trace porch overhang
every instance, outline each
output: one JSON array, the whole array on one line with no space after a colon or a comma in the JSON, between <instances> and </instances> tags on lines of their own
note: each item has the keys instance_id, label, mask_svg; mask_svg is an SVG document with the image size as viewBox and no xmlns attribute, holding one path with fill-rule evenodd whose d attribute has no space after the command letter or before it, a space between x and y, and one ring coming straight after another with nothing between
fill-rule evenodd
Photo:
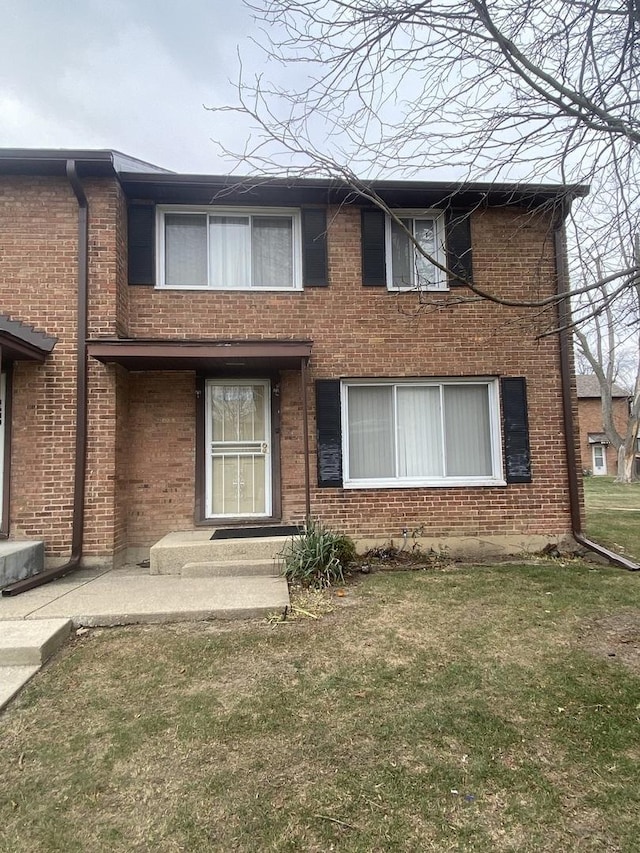
<instances>
[{"instance_id":1,"label":"porch overhang","mask_svg":"<svg viewBox=\"0 0 640 853\"><path fill-rule=\"evenodd\" d=\"M606 433L588 433L588 443L591 445L598 444L605 445L609 445L610 443Z\"/></svg>"},{"instance_id":2,"label":"porch overhang","mask_svg":"<svg viewBox=\"0 0 640 853\"><path fill-rule=\"evenodd\" d=\"M37 330L31 326L20 321L11 319L6 315L0 315L0 353L3 361L32 361L43 363L56 344L57 338Z\"/></svg>"},{"instance_id":3,"label":"porch overhang","mask_svg":"<svg viewBox=\"0 0 640 853\"><path fill-rule=\"evenodd\" d=\"M153 340L131 339L102 339L87 341L88 355L105 364L118 364L130 371L202 371L259 369L267 366L277 369L298 369L310 358L313 342L297 340L218 341Z\"/></svg>"}]
</instances>

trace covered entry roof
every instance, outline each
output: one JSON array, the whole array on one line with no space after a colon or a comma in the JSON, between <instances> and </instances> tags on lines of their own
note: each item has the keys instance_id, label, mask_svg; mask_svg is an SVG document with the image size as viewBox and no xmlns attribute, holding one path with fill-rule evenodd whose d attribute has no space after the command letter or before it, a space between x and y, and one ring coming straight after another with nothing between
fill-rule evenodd
<instances>
[{"instance_id":1,"label":"covered entry roof","mask_svg":"<svg viewBox=\"0 0 640 853\"><path fill-rule=\"evenodd\" d=\"M57 342L57 338L37 330L33 327L20 321L11 319L6 315L0 315L0 350L2 360L12 361L17 360L28 360L42 363L51 352Z\"/></svg>"},{"instance_id":2,"label":"covered entry roof","mask_svg":"<svg viewBox=\"0 0 640 853\"><path fill-rule=\"evenodd\" d=\"M152 370L195 370L264 367L266 361L270 366L284 369L298 369L302 359L307 359L311 356L312 342L295 340L275 341L195 341L173 340L107 339L88 341L88 354L102 363L117 363L129 370L145 371Z\"/></svg>"}]
</instances>

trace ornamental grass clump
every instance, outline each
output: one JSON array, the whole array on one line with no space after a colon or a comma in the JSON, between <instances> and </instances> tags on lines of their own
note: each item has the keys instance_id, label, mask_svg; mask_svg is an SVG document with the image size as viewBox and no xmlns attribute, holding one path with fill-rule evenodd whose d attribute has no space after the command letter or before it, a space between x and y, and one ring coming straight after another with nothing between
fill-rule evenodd
<instances>
[{"instance_id":1,"label":"ornamental grass clump","mask_svg":"<svg viewBox=\"0 0 640 853\"><path fill-rule=\"evenodd\" d=\"M344 582L344 568L355 559L355 544L348 536L329 530L319 520L310 520L301 534L291 539L282 552L284 563L284 574L289 582L320 589L329 587L334 584Z\"/></svg>"}]
</instances>

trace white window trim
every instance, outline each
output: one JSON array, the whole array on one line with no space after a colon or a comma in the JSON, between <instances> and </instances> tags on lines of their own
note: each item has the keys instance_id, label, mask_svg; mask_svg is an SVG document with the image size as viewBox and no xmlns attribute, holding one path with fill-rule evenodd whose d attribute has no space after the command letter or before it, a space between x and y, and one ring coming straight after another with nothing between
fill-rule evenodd
<instances>
[{"instance_id":1,"label":"white window trim","mask_svg":"<svg viewBox=\"0 0 640 853\"><path fill-rule=\"evenodd\" d=\"M385 249L387 290L394 292L422 291L420 292L449 291L447 276L444 271L436 268L437 276L437 282L431 287L421 288L414 284L406 287L393 287L392 240L392 218L386 214L385 219ZM394 209L393 213L400 219L407 218L434 218L436 252L434 256L441 265L446 266L446 235L444 211L437 209ZM418 251L412 243L413 252Z\"/></svg>"},{"instance_id":2,"label":"white window trim","mask_svg":"<svg viewBox=\"0 0 640 853\"><path fill-rule=\"evenodd\" d=\"M156 210L156 288L174 291L249 292L253 293L266 292L297 292L303 290L301 213L299 208L199 206L182 205L157 205ZM201 286L167 284L165 280L165 229L164 218L166 213L177 214L205 214L219 216L292 216L293 271L293 282L291 286L277 288L269 287L220 288L209 284ZM209 251L207 257L209 264Z\"/></svg>"},{"instance_id":3,"label":"white window trim","mask_svg":"<svg viewBox=\"0 0 640 853\"><path fill-rule=\"evenodd\" d=\"M484 486L507 486L503 473L503 462L500 420L500 408L498 380L493 377L462 377L443 379L346 379L341 381L341 419L343 474L343 488L348 489L399 488L433 487L438 488ZM460 384L480 385L488 388L490 433L493 474L489 476L402 478L349 479L348 389L351 386L401 386L440 387L446 385L462 385Z\"/></svg>"}]
</instances>

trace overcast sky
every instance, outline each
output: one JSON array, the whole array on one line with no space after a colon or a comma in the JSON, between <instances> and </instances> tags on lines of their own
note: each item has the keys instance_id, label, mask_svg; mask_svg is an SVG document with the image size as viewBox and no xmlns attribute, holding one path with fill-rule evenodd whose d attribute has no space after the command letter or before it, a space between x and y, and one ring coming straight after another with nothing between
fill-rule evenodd
<instances>
[{"instance_id":1,"label":"overcast sky","mask_svg":"<svg viewBox=\"0 0 640 853\"><path fill-rule=\"evenodd\" d=\"M113 148L178 172L226 173L232 166L219 157L212 137L241 148L244 131L233 116L207 112L202 105L232 103L235 97L231 81L237 78L237 46L257 59L259 52L249 44L248 35L256 30L242 0L0 0L0 147Z\"/></svg>"}]
</instances>

